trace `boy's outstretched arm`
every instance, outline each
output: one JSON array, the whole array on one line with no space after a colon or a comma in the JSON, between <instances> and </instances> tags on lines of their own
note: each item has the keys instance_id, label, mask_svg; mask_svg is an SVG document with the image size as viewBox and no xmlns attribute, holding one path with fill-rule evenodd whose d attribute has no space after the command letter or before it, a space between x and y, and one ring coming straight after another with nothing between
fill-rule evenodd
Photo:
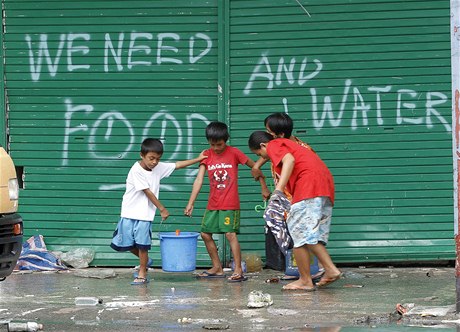
<instances>
[{"instance_id":1,"label":"boy's outstretched arm","mask_svg":"<svg viewBox=\"0 0 460 332\"><path fill-rule=\"evenodd\" d=\"M162 219L162 220L166 220L169 216L169 212L164 206L157 198L152 192L149 188L143 190L143 191L151 202L155 205L160 212Z\"/></svg>"},{"instance_id":2,"label":"boy's outstretched arm","mask_svg":"<svg viewBox=\"0 0 460 332\"><path fill-rule=\"evenodd\" d=\"M258 180L261 186L263 199L265 200L269 198L270 196L270 192L267 186L265 181L265 177L259 168L260 175L256 178L257 177L254 177L257 182ZM257 163L255 163L252 159L248 158L248 160L246 163L247 166L251 168L251 174L254 169L254 167ZM261 160L259 158L258 162ZM264 163L260 164L263 165L263 164Z\"/></svg>"},{"instance_id":3,"label":"boy's outstretched arm","mask_svg":"<svg viewBox=\"0 0 460 332\"><path fill-rule=\"evenodd\" d=\"M204 154L205 150L203 150L198 157L188 160L178 161L174 164L176 165L175 168L177 169L184 168L188 166L192 165L203 160L207 158L208 157Z\"/></svg>"},{"instance_id":4,"label":"boy's outstretched arm","mask_svg":"<svg viewBox=\"0 0 460 332\"><path fill-rule=\"evenodd\" d=\"M256 181L260 179L258 178L265 178L261 170L261 168L268 160L262 157L260 157L254 164L252 167L251 171L251 175L253 176Z\"/></svg>"},{"instance_id":5,"label":"boy's outstretched arm","mask_svg":"<svg viewBox=\"0 0 460 332\"><path fill-rule=\"evenodd\" d=\"M195 201L202 187L203 182L206 170L206 166L202 164L199 168L198 173L194 182L192 192L190 196L189 201L185 209L184 210L184 214L188 216L191 216L193 211Z\"/></svg>"}]
</instances>

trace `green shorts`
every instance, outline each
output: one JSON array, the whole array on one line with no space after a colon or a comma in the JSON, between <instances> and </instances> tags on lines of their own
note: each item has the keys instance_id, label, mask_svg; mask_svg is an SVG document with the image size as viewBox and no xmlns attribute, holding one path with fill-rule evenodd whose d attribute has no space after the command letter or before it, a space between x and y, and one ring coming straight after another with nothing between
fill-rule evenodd
<instances>
[{"instance_id":1,"label":"green shorts","mask_svg":"<svg viewBox=\"0 0 460 332\"><path fill-rule=\"evenodd\" d=\"M201 232L206 233L239 233L240 223L240 210L206 210L203 217L201 227Z\"/></svg>"}]
</instances>

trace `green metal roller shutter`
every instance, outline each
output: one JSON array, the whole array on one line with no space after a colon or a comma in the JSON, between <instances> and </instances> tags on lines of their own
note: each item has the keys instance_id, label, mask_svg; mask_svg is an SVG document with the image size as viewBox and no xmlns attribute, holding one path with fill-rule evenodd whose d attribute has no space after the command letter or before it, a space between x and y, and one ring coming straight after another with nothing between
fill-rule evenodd
<instances>
[{"instance_id":1,"label":"green metal roller shutter","mask_svg":"<svg viewBox=\"0 0 460 332\"><path fill-rule=\"evenodd\" d=\"M125 178L130 167L139 157L140 142L146 137L157 137L165 140L164 162L192 158L207 146L204 136L204 128L209 120L217 119L217 5L216 1L21 1L3 1L4 21L5 79L9 117L11 151L17 165L24 166L26 188L21 193L20 211L25 221L26 235L42 234L50 249L66 251L74 247L90 247L96 250L95 265L131 265L135 263L130 254L118 254L108 247L118 219ZM200 218L186 219L182 216L190 191L196 168L178 170L164 182L160 196L172 215L161 228L156 224L153 231L199 230ZM209 259L200 243L198 263ZM154 260L159 263L159 249L157 241L152 251ZM198 205L202 207L206 198L203 194Z\"/></svg>"},{"instance_id":2,"label":"green metal roller shutter","mask_svg":"<svg viewBox=\"0 0 460 332\"><path fill-rule=\"evenodd\" d=\"M272 112L288 112L295 121L295 135L310 143L330 168L335 178L337 195L329 246L330 252L336 262L346 262L450 259L455 258L453 236L450 64L449 1L390 1L386 0L320 1L263 1L231 0L230 5L230 119L234 145L245 147L250 131L263 129L263 119ZM254 236L242 237L244 249L254 245L254 238L262 248L260 215L248 208L247 213L253 224ZM252 206L256 203L256 196L248 196Z\"/></svg>"},{"instance_id":3,"label":"green metal roller shutter","mask_svg":"<svg viewBox=\"0 0 460 332\"><path fill-rule=\"evenodd\" d=\"M144 136L155 136L165 139L165 161L191 157L207 146L202 133L207 121L219 119L230 123L231 143L248 153L247 137L254 130L263 128L263 119L273 111L286 111L295 119L296 135L310 143L330 167L335 177L337 197L329 248L336 262L400 260L450 259L454 258L451 167L449 1L295 1L41 1L4 1L4 24L5 80L10 150L18 165L24 166L26 189L21 192L21 211L26 221L26 235L41 233L52 250L63 250L83 246L97 249L95 265L132 265L135 261L110 250L108 245L118 217L126 172L138 156L138 146ZM252 180L247 169L242 168L240 177L243 226L239 237L244 252L264 253L263 220L255 207L261 203L258 185ZM164 226L155 225L153 230L197 230L201 217L198 213L190 220L181 216L193 182L192 169L178 171L166 181L161 196L173 215ZM200 242L198 265L208 264L208 258ZM205 188L195 209L202 212L206 199ZM157 263L159 255L157 244L152 251Z\"/></svg>"}]
</instances>

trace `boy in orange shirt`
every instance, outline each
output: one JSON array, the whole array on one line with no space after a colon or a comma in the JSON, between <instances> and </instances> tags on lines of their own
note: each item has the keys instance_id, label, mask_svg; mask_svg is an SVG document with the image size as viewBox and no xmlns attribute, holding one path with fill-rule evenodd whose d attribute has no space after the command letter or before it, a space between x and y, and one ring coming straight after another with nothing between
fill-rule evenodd
<instances>
[{"instance_id":1,"label":"boy in orange shirt","mask_svg":"<svg viewBox=\"0 0 460 332\"><path fill-rule=\"evenodd\" d=\"M292 195L292 205L286 222L294 244L293 252L298 265L300 277L299 279L284 286L283 289L288 290L314 291L316 288L312 281L310 273L310 249L325 269L325 273L316 286L323 287L341 278L342 274L333 263L325 246L328 241L330 225L334 200L334 184L332 175L327 167L316 153L286 138L274 138L271 134L261 131L257 131L251 134L248 143L250 149L258 156L272 161L275 172L280 176L271 200L277 197L285 197L284 191L285 187Z\"/></svg>"}]
</instances>

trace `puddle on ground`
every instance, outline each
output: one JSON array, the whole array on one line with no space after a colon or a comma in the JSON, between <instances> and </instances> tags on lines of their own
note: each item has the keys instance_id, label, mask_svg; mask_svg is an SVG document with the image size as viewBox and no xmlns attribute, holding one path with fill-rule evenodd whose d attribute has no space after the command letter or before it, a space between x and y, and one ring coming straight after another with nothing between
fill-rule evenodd
<instances>
[{"instance_id":1,"label":"puddle on ground","mask_svg":"<svg viewBox=\"0 0 460 332\"><path fill-rule=\"evenodd\" d=\"M325 332L365 332L369 331L376 332L391 332L395 331L402 332L425 332L429 329L435 329L441 332L456 332L457 330L456 326L436 325L410 326L405 325L393 324L381 326L352 327L337 327L339 326L331 327L306 327L300 331Z\"/></svg>"}]
</instances>

